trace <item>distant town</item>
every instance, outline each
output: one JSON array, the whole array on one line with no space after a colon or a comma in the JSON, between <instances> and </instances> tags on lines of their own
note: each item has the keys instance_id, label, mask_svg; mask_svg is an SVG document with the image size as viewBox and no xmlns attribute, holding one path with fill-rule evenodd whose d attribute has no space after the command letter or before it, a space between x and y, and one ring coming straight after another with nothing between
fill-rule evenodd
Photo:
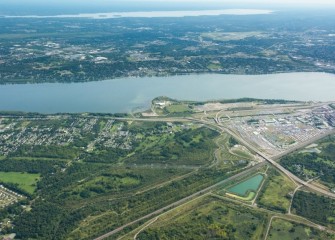
<instances>
[{"instance_id":1,"label":"distant town","mask_svg":"<svg viewBox=\"0 0 335 240\"><path fill-rule=\"evenodd\" d=\"M0 240L26 239L51 240L93 240L111 239L134 240L179 239L267 240L335 239L335 102L333 98L335 69L335 16L333 9L298 9L252 10L248 9L207 11L206 17L201 11L164 11L109 13L91 13L96 2L90 1L87 15L48 15L61 10L46 8L29 9L8 2L13 8L0 9L0 88L1 92L0 127ZM20 12L27 14L40 11L41 15L20 17ZM78 11L86 8L69 2ZM117 1L112 1L111 5L116 12ZM69 84L75 82L88 82L84 84Z\"/></svg>"},{"instance_id":2,"label":"distant town","mask_svg":"<svg viewBox=\"0 0 335 240\"><path fill-rule=\"evenodd\" d=\"M21 18L10 19L2 18L2 23L4 27L0 29L0 84L9 83L64 82L73 82L92 81L125 77L162 76L197 73L250 74L263 74L287 72L309 72L314 71L335 73L335 61L333 51L335 37L331 21L323 21L316 15L310 14L311 22L297 22L294 27L289 24L299 16L284 12L278 12L261 17L268 19L261 24L252 16L224 16L191 17L174 19L156 18L154 22L149 18L92 19L70 18L51 19ZM234 24L238 18L239 24Z\"/></svg>"}]
</instances>

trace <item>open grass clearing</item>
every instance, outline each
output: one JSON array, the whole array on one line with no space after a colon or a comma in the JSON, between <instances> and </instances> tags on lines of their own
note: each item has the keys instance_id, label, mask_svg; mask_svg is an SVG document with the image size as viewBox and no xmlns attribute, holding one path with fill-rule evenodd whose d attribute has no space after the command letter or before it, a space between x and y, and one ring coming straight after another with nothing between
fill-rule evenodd
<instances>
[{"instance_id":1,"label":"open grass clearing","mask_svg":"<svg viewBox=\"0 0 335 240\"><path fill-rule=\"evenodd\" d=\"M282 219L278 218L274 218L272 222L269 234L267 240L293 240L298 239L329 240L334 239L335 236L311 227Z\"/></svg>"},{"instance_id":2,"label":"open grass clearing","mask_svg":"<svg viewBox=\"0 0 335 240\"><path fill-rule=\"evenodd\" d=\"M267 213L262 213L240 206L235 205L220 199L208 196L204 196L159 216L156 221L149 220L150 224L146 223L120 239L133 239L136 234L137 239L256 239L262 239L267 221L268 217Z\"/></svg>"},{"instance_id":3,"label":"open grass clearing","mask_svg":"<svg viewBox=\"0 0 335 240\"><path fill-rule=\"evenodd\" d=\"M148 167L143 167L139 166L135 168L129 169L121 167L116 169L110 168L110 170L106 170L102 173L84 178L81 181L75 182L67 187L64 191L71 195L71 200L69 200L67 204L71 205L76 204L81 204L92 199L95 201L104 201L119 197L125 197L130 194L133 195L134 193L143 192L153 189L180 177L188 174L192 171L188 169L179 169L163 168L159 167L152 169Z\"/></svg>"},{"instance_id":4,"label":"open grass clearing","mask_svg":"<svg viewBox=\"0 0 335 240\"><path fill-rule=\"evenodd\" d=\"M257 194L253 191L249 191L247 195L245 196L247 197L244 197L237 195L229 193L226 193L227 196L240 200L245 201L252 201L256 195Z\"/></svg>"},{"instance_id":5,"label":"open grass clearing","mask_svg":"<svg viewBox=\"0 0 335 240\"><path fill-rule=\"evenodd\" d=\"M235 148L231 148L229 141L230 137L228 134L222 134L221 136L217 138L216 143L217 144L219 148L216 150L215 155L219 167L224 168L230 167L234 165L238 165L247 164L250 160L255 158L249 153L245 151L243 151L243 147L242 146Z\"/></svg>"},{"instance_id":6,"label":"open grass clearing","mask_svg":"<svg viewBox=\"0 0 335 240\"><path fill-rule=\"evenodd\" d=\"M33 161L37 160L37 161L39 160L44 161L48 160L52 161L53 160L58 161L62 161L67 162L72 160L68 159L62 159L56 158L40 157L12 157L9 159L16 160L29 160Z\"/></svg>"},{"instance_id":7,"label":"open grass clearing","mask_svg":"<svg viewBox=\"0 0 335 240\"><path fill-rule=\"evenodd\" d=\"M263 37L264 35L264 33L255 31L253 32L214 32L202 33L201 36L215 41L233 41L240 40L251 37Z\"/></svg>"},{"instance_id":8,"label":"open grass clearing","mask_svg":"<svg viewBox=\"0 0 335 240\"><path fill-rule=\"evenodd\" d=\"M212 63L208 65L207 68L213 71L219 70L223 67L219 64L216 64Z\"/></svg>"},{"instance_id":9,"label":"open grass clearing","mask_svg":"<svg viewBox=\"0 0 335 240\"><path fill-rule=\"evenodd\" d=\"M126 163L147 164L164 164L176 166L177 165L194 166L198 166L210 163L214 158L213 154L217 146L214 140L218 137L218 133L212 130L202 127L201 128L197 127L183 125L181 130L163 131L159 134L150 135L143 137L141 141L135 150L136 155L130 156L125 160Z\"/></svg>"},{"instance_id":10,"label":"open grass clearing","mask_svg":"<svg viewBox=\"0 0 335 240\"><path fill-rule=\"evenodd\" d=\"M293 193L296 186L290 179L285 176L274 169L270 168L268 172L268 177L265 181L263 188L260 192L259 196L257 201L260 206L273 210L277 210L283 212L287 212L290 206L291 198L292 198L291 194Z\"/></svg>"},{"instance_id":11,"label":"open grass clearing","mask_svg":"<svg viewBox=\"0 0 335 240\"><path fill-rule=\"evenodd\" d=\"M186 104L173 104L168 106L164 109L170 113L178 113L189 112L193 110Z\"/></svg>"},{"instance_id":12,"label":"open grass clearing","mask_svg":"<svg viewBox=\"0 0 335 240\"><path fill-rule=\"evenodd\" d=\"M232 148L231 147L231 152L236 155L241 157L243 159L253 159L254 157L247 148L244 147L240 145L237 145Z\"/></svg>"},{"instance_id":13,"label":"open grass clearing","mask_svg":"<svg viewBox=\"0 0 335 240\"><path fill-rule=\"evenodd\" d=\"M17 184L19 188L31 194L35 191L36 187L36 183L38 182L40 178L40 174L21 173L15 172L0 172L0 181L6 183L8 183Z\"/></svg>"}]
</instances>

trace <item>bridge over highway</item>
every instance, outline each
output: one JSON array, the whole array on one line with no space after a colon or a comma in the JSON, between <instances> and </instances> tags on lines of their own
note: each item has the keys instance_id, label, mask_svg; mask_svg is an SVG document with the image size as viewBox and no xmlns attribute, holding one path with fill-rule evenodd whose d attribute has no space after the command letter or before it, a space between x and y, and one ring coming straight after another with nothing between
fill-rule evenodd
<instances>
[{"instance_id":1,"label":"bridge over highway","mask_svg":"<svg viewBox=\"0 0 335 240\"><path fill-rule=\"evenodd\" d=\"M216 118L214 119L218 127L223 131L229 134L245 146L261 157L283 173L291 179L291 180L312 190L327 196L335 199L335 194L331 192L325 190L301 179L286 169L274 160L274 159L278 159L283 156L288 154L296 150L304 147L307 146L312 143L329 135L334 134L335 134L335 129L332 130L326 133L316 136L289 149L277 155L272 158L268 156L259 150L251 144L239 136L234 132L230 129L222 125L219 120Z\"/></svg>"}]
</instances>

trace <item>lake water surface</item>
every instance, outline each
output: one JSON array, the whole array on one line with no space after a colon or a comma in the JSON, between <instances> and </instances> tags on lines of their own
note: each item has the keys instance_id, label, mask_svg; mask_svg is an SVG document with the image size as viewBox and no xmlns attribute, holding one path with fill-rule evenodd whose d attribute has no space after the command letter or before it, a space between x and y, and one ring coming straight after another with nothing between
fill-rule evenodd
<instances>
[{"instance_id":1,"label":"lake water surface","mask_svg":"<svg viewBox=\"0 0 335 240\"><path fill-rule=\"evenodd\" d=\"M136 108L148 108L152 99L158 96L166 96L182 100L195 100L200 101L218 99L226 99L247 97L267 99L279 99L312 101L330 101L335 100L335 75L323 73L287 73L283 74L261 75L232 75L210 74L175 76L167 77L123 78L111 80L93 82L64 84L58 83L4 85L0 85L0 110L10 110L46 113L69 112L98 112L107 113L128 112Z\"/></svg>"},{"instance_id":2,"label":"lake water surface","mask_svg":"<svg viewBox=\"0 0 335 240\"><path fill-rule=\"evenodd\" d=\"M264 177L263 175L259 174L258 174L228 189L228 191L241 196L245 196L249 190L250 191L256 192L261 184Z\"/></svg>"}]
</instances>

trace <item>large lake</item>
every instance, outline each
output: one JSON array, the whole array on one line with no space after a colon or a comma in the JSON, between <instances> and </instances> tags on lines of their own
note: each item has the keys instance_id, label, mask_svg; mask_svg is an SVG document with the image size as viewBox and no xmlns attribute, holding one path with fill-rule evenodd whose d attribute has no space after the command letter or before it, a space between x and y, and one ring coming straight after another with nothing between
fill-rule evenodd
<instances>
[{"instance_id":1,"label":"large lake","mask_svg":"<svg viewBox=\"0 0 335 240\"><path fill-rule=\"evenodd\" d=\"M284 74L258 75L230 75L212 74L190 75L166 77L125 78L94 82L65 84L57 83L10 85L0 85L0 110L10 110L46 113L69 112L98 112L107 113L128 112L138 108L148 108L152 99L158 96L166 96L182 100L199 100L226 99L246 97L269 99L279 99L312 101L335 101L335 75L323 73L286 73Z\"/></svg>"}]
</instances>

